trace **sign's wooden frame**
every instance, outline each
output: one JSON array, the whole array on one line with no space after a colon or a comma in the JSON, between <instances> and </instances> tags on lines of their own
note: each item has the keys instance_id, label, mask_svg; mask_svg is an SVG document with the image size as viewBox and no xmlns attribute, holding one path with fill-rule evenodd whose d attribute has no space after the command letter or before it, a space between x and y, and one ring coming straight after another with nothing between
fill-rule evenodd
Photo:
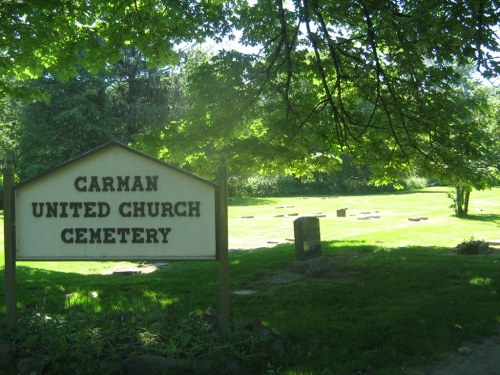
<instances>
[{"instance_id":1,"label":"sign's wooden frame","mask_svg":"<svg viewBox=\"0 0 500 375\"><path fill-rule=\"evenodd\" d=\"M5 260L5 297L7 330L12 331L16 330L17 312L16 263L16 229L15 197L14 168L12 158L6 157L3 169L4 201L4 238ZM229 328L229 280L228 243L227 186L227 168L225 156L221 160L218 172L218 183L214 184L215 190L215 213L214 217L216 234L216 258L219 262L220 322L221 330L226 332ZM111 142L89 152L58 167L59 168L98 150L111 145L121 147L154 161L166 165L161 161L139 152L116 142ZM179 172L187 174L191 177L207 182L206 180L176 167L168 165L170 168L174 168ZM31 179L23 182L20 186L29 183ZM50 170L42 175L50 174ZM190 258L185 260L194 260Z\"/></svg>"}]
</instances>

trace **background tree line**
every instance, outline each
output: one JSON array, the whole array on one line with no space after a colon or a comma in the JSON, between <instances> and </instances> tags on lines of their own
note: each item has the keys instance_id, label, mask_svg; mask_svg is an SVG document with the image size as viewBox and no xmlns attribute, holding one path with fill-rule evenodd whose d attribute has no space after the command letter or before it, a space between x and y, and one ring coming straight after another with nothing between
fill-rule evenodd
<instances>
[{"instance_id":1,"label":"background tree line","mask_svg":"<svg viewBox=\"0 0 500 375\"><path fill-rule=\"evenodd\" d=\"M174 69L149 69L143 56L139 51L129 48L124 50L123 58L116 64L96 74L92 74L81 68L77 76L66 81L47 75L28 83L44 94L40 99L29 102L5 98L1 119L4 148L16 154L16 172L19 180L25 180L92 149L110 140L115 140L128 144L133 143L137 148L170 161L165 152L184 167L195 169L196 163L192 166L185 161L193 156L186 150L190 135L184 133L174 126L185 121L188 115L188 91L193 79L197 80L199 75L198 66L178 67ZM342 167L331 171L311 174L307 178L283 174L275 175L276 170L269 170L270 175L258 175L257 166L242 169L231 177L231 193L235 196L295 195L300 194L349 194L392 191L393 187L376 187L370 184L371 174L369 165L357 165L350 156L342 156ZM210 58L208 54L198 51L196 55L199 61ZM167 150L176 150L174 155ZM174 147L173 143L181 146Z\"/></svg>"}]
</instances>

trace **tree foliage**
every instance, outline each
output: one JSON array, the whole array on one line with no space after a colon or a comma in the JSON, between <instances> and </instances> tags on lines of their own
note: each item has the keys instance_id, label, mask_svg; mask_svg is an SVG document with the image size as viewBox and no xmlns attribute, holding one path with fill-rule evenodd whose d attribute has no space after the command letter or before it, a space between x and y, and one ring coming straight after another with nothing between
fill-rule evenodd
<instances>
[{"instance_id":1,"label":"tree foliage","mask_svg":"<svg viewBox=\"0 0 500 375\"><path fill-rule=\"evenodd\" d=\"M498 47L494 30L498 22L497 3L493 1L373 1L363 0L355 2L307 1L277 1L262 0L251 3L241 2L234 5L231 20L242 33L242 43L260 50L254 54L223 51L188 68L188 94L192 102L180 126L184 135L193 141L188 164L195 165L217 153L227 152L239 167L249 160L261 168L275 171L281 169L299 174L336 167L342 154L351 154L362 163L369 163L377 174L379 183L385 183L398 175L412 172L416 160L421 161L426 170L448 167L448 173L462 162L480 158L485 148L478 142L451 157L449 134L458 132L476 134L477 126L468 129L470 122L452 120L462 118L464 109L455 103L457 87L466 80L469 72L462 67L472 64L487 77L495 77L500 70L494 54ZM459 98L465 106L474 100ZM458 176L464 176L465 171L456 170ZM470 112L479 108L473 105Z\"/></svg>"},{"instance_id":2,"label":"tree foliage","mask_svg":"<svg viewBox=\"0 0 500 375\"><path fill-rule=\"evenodd\" d=\"M179 43L192 40L199 40L226 29L223 15L225 10L224 1L197 1L183 0L166 2L157 0L83 1L72 0L66 1L39 1L35 3L23 0L7 0L2 2L0 9L0 94L20 94L19 88L14 84L16 80L35 78L47 72L59 77L67 77L77 75L79 66L84 66L91 71L96 72L106 63L115 63L121 59L123 49L131 46L143 52L151 63L156 65L173 63L177 58L173 47Z\"/></svg>"},{"instance_id":3,"label":"tree foliage","mask_svg":"<svg viewBox=\"0 0 500 375\"><path fill-rule=\"evenodd\" d=\"M21 92L20 80L47 74L54 77L76 76L80 65L95 73L112 63L124 78L112 84L115 112L123 116L127 134L138 133L135 138L142 148L199 171L214 162L213 156L225 152L238 170L281 170L302 175L338 167L342 155L350 154L361 163L369 163L381 183L417 168L442 175L454 175L457 180L480 188L489 185L479 174L478 164L488 152L498 155L498 143L487 146L477 114L481 107L474 104L474 91L462 92L458 89L464 79L464 66L471 64L486 78L495 78L500 71L498 60L498 0L368 0L346 1L314 0L198 1L124 0L118 1L66 2L50 1L34 4L24 1L9 0L2 4L0 22L0 92L15 95ZM166 97L154 80L144 79L140 71L145 63L150 68L179 62L176 47L182 42L201 41L208 37L216 40L241 33L241 43L256 52L248 53L222 50L213 56L190 53L173 76L183 84L182 90L171 89ZM160 108L172 102L179 103L162 115ZM149 122L155 126L141 128L141 122ZM146 101L144 91L153 92Z\"/></svg>"},{"instance_id":4,"label":"tree foliage","mask_svg":"<svg viewBox=\"0 0 500 375\"><path fill-rule=\"evenodd\" d=\"M126 144L132 141L133 137L166 123L175 116L179 87L168 71L161 69L149 69L142 56L132 50L126 50L120 62L97 74L90 74L81 68L77 77L64 81L48 75L30 83L46 95L45 99L36 100L31 103L16 103L19 109L17 114L5 110L15 119L9 123L11 131L5 134L4 138L9 139L12 144L4 147L17 152L17 172L22 179L32 176L105 143L110 140L117 140Z\"/></svg>"},{"instance_id":5,"label":"tree foliage","mask_svg":"<svg viewBox=\"0 0 500 375\"><path fill-rule=\"evenodd\" d=\"M110 114L107 109L105 87L102 81L86 74L81 74L76 78L63 83L51 77L45 77L38 80L35 84L42 90L50 95L51 101L38 101L23 107L19 120L16 139L18 147L17 169L23 179L37 174L101 144L107 141L112 133Z\"/></svg>"},{"instance_id":6,"label":"tree foliage","mask_svg":"<svg viewBox=\"0 0 500 375\"><path fill-rule=\"evenodd\" d=\"M250 45L262 45L261 61L281 108L285 108L283 131L286 135L299 133L301 137L310 132L340 146L344 150L373 161L374 157L383 157L385 166L392 162L400 166L410 153L430 153L431 143L423 145L419 136L430 131L441 132L447 124L433 122L434 112L429 108L436 96L445 97L460 74L454 67L475 61L477 67L487 75L498 73L498 63L490 52L499 48L493 31L498 21L496 2L472 1L372 1L340 2L303 0L290 2L259 1L253 6L242 6L242 16L237 24L243 29L243 41Z\"/></svg>"}]
</instances>

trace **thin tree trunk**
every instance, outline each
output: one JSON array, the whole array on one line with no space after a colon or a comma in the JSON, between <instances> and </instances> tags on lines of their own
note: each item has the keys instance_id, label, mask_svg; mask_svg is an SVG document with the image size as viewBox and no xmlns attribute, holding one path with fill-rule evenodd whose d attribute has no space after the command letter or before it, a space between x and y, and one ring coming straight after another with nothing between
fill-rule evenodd
<instances>
[{"instance_id":1,"label":"thin tree trunk","mask_svg":"<svg viewBox=\"0 0 500 375\"><path fill-rule=\"evenodd\" d=\"M463 206L463 214L465 217L468 213L469 201L471 191L468 188L465 192Z\"/></svg>"},{"instance_id":2,"label":"thin tree trunk","mask_svg":"<svg viewBox=\"0 0 500 375\"><path fill-rule=\"evenodd\" d=\"M469 201L471 190L468 186L456 186L455 205L455 211L457 216L467 216L468 213Z\"/></svg>"},{"instance_id":3,"label":"thin tree trunk","mask_svg":"<svg viewBox=\"0 0 500 375\"><path fill-rule=\"evenodd\" d=\"M456 212L457 216L463 216L463 195L464 191L462 187L461 186L457 186L456 189L456 203L455 201L456 207Z\"/></svg>"}]
</instances>

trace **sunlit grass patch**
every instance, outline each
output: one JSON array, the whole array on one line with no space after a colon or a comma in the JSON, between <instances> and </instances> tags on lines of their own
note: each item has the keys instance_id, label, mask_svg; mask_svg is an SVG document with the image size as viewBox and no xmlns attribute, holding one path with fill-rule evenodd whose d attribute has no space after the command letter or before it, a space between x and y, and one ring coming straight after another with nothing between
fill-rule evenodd
<instances>
[{"instance_id":1,"label":"sunlit grass patch","mask_svg":"<svg viewBox=\"0 0 500 375\"><path fill-rule=\"evenodd\" d=\"M478 192L474 191L471 197L470 215L468 219L458 218L453 215L447 193L451 189L446 187L436 187L410 194L387 194L363 196L319 197L299 197L273 198L273 204L259 204L258 198L253 198L253 205L230 205L229 211L230 248L254 248L264 246L272 246L273 242L286 243L288 239L293 238L293 222L297 217L289 215L296 214L302 216L325 215L320 218L321 236L324 241L349 241L356 240L385 247L399 247L419 245L453 247L464 240L471 237L480 238L485 240L497 238L500 224L500 188ZM335 213L340 207L347 207L347 217L337 217ZM410 221L411 218L425 218L418 221ZM359 219L369 217L366 221Z\"/></svg>"},{"instance_id":2,"label":"sunlit grass patch","mask_svg":"<svg viewBox=\"0 0 500 375\"><path fill-rule=\"evenodd\" d=\"M490 278L486 277L474 277L469 280L470 284L478 286L488 286L492 284L493 282L494 281Z\"/></svg>"},{"instance_id":3,"label":"sunlit grass patch","mask_svg":"<svg viewBox=\"0 0 500 375\"><path fill-rule=\"evenodd\" d=\"M71 309L76 306L85 307L86 310L89 310L94 312L98 312L102 311L102 309L99 298L99 293L96 291L91 291L89 292L75 292L67 294L64 306L65 309Z\"/></svg>"}]
</instances>

